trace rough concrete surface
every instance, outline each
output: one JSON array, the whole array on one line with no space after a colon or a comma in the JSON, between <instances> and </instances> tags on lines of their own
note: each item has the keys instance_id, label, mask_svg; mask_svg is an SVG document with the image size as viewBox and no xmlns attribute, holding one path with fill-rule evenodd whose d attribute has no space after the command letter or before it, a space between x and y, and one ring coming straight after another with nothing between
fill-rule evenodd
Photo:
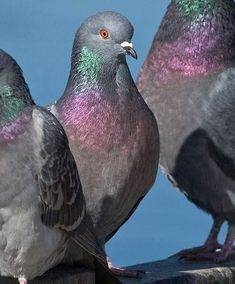
<instances>
[{"instance_id":1,"label":"rough concrete surface","mask_svg":"<svg viewBox=\"0 0 235 284\"><path fill-rule=\"evenodd\" d=\"M30 281L28 281L28 284L81 284L95 284L95 273L85 268L81 268L69 266L58 266L46 272L43 276L42 276ZM0 284L19 284L18 280L16 279L4 277L0 277Z\"/></svg>"},{"instance_id":2,"label":"rough concrete surface","mask_svg":"<svg viewBox=\"0 0 235 284\"><path fill-rule=\"evenodd\" d=\"M148 263L141 264L129 267L129 268L147 271L146 272L145 276L140 279L134 279L120 278L123 284L135 284L139 283L144 284L150 283L163 284L235 284L235 260L221 264L217 264L206 262L194 262L182 260L179 260L175 257L171 257L171 258L164 260Z\"/></svg>"},{"instance_id":3,"label":"rough concrete surface","mask_svg":"<svg viewBox=\"0 0 235 284\"><path fill-rule=\"evenodd\" d=\"M135 265L127 268L147 271L146 274L140 279L119 278L123 284L146 284L150 283L163 284L235 284L235 260L221 264L217 264L206 262L192 262L181 260L175 257L171 257L171 258L159 261ZM29 284L95 284L95 273L84 268L79 268L68 266L59 266L52 269L42 276L30 281ZM18 284L17 279L0 277L0 284Z\"/></svg>"}]
</instances>

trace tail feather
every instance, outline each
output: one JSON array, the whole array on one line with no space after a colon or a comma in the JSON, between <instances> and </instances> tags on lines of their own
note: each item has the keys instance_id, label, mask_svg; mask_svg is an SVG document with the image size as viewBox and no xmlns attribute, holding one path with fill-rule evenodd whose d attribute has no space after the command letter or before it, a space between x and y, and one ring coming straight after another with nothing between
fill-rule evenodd
<instances>
[{"instance_id":1,"label":"tail feather","mask_svg":"<svg viewBox=\"0 0 235 284\"><path fill-rule=\"evenodd\" d=\"M103 265L107 266L106 254L101 245L98 241L91 219L88 214L86 215L83 220L79 227L73 234L72 239L80 246L86 251L96 257Z\"/></svg>"},{"instance_id":2,"label":"tail feather","mask_svg":"<svg viewBox=\"0 0 235 284\"><path fill-rule=\"evenodd\" d=\"M99 243L93 226L91 220L89 216L85 216L83 220L79 227L73 235L72 240L85 250L85 251L94 256L94 267L96 275L96 283L105 284L119 284L121 283L118 279L108 267L105 251L103 250L101 245Z\"/></svg>"},{"instance_id":3,"label":"tail feather","mask_svg":"<svg viewBox=\"0 0 235 284\"><path fill-rule=\"evenodd\" d=\"M113 273L109 268L105 267L102 265L96 260L94 262L95 267L96 279L96 283L99 284L121 284L121 282Z\"/></svg>"}]
</instances>

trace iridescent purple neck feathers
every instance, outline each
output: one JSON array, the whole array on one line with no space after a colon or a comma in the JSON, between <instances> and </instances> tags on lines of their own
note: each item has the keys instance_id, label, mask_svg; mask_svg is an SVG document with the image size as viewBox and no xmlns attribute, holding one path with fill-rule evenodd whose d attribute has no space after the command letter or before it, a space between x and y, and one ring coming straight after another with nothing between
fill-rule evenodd
<instances>
[{"instance_id":1,"label":"iridescent purple neck feathers","mask_svg":"<svg viewBox=\"0 0 235 284\"><path fill-rule=\"evenodd\" d=\"M173 0L169 6L165 16L155 37L149 56L142 73L142 81L145 76L153 76L157 86L168 82L172 80L177 80L181 77L191 77L214 73L230 65L235 55L235 3L231 0L219 1L205 0Z\"/></svg>"},{"instance_id":2,"label":"iridescent purple neck feathers","mask_svg":"<svg viewBox=\"0 0 235 284\"><path fill-rule=\"evenodd\" d=\"M130 120L133 115L133 109L130 111L127 107L131 100L131 104L133 108L137 107L140 96L130 74L127 64L119 64L116 73L116 77L112 81L108 80L103 86L90 85L90 88L85 88L82 90L79 88L73 90L72 95L64 96L56 103L55 113L58 117L66 131L70 141L74 141L79 144L82 148L92 151L108 151L125 142L126 135L122 125L129 125L129 122L123 122L124 117ZM133 96L135 96L136 100L132 100Z\"/></svg>"},{"instance_id":3,"label":"iridescent purple neck feathers","mask_svg":"<svg viewBox=\"0 0 235 284\"><path fill-rule=\"evenodd\" d=\"M22 134L26 130L27 126L31 119L31 113L25 112L16 119L6 124L0 128L0 144L4 143L8 143L7 144L15 140L18 135Z\"/></svg>"},{"instance_id":4,"label":"iridescent purple neck feathers","mask_svg":"<svg viewBox=\"0 0 235 284\"><path fill-rule=\"evenodd\" d=\"M89 90L89 92L85 91L78 96L70 96L60 104L57 108L59 115L57 116L65 129L71 143L79 144L81 148L88 149L91 151L96 151L100 152L105 151L114 150L117 145L124 143L125 139L123 125L123 117L122 119L123 112L121 103L114 100L104 99L98 90L97 91Z\"/></svg>"},{"instance_id":5,"label":"iridescent purple neck feathers","mask_svg":"<svg viewBox=\"0 0 235 284\"><path fill-rule=\"evenodd\" d=\"M25 81L21 70L19 66L15 60L8 54L4 51L0 49L0 142L3 143L9 142L15 139L15 137L24 131L26 127L27 122L31 119L31 111L34 104L27 85Z\"/></svg>"}]
</instances>

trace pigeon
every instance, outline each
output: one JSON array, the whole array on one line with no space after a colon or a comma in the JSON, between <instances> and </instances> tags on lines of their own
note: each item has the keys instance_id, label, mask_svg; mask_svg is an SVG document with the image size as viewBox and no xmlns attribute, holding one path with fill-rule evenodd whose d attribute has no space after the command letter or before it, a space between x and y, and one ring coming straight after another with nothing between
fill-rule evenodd
<instances>
[{"instance_id":1,"label":"pigeon","mask_svg":"<svg viewBox=\"0 0 235 284\"><path fill-rule=\"evenodd\" d=\"M72 152L75 158L80 176L88 211L92 219L100 244L104 245L127 220L154 183L157 171L159 152L159 139L157 123L152 113L138 91L130 73L126 60L126 55L138 58L131 41L133 33L133 27L126 17L116 12L107 11L98 13L86 19L76 32L71 59L71 68L67 85L63 94L56 103L49 107L52 112L58 119L66 131ZM127 276L132 276L114 267L109 261L109 266L115 273Z\"/></svg>"},{"instance_id":2,"label":"pigeon","mask_svg":"<svg viewBox=\"0 0 235 284\"><path fill-rule=\"evenodd\" d=\"M198 207L213 217L213 224L207 240L202 246L182 251L179 256L192 260L210 260L216 262L223 262L234 254L232 246L235 238L235 173L234 169L235 161L235 68L235 3L231 0L172 0L162 21L153 41L151 48L138 76L137 85L145 100L157 118L159 127L161 148L160 153L160 165L174 185L192 202ZM217 238L221 227L224 222L228 222L228 233L223 245L219 244Z\"/></svg>"},{"instance_id":3,"label":"pigeon","mask_svg":"<svg viewBox=\"0 0 235 284\"><path fill-rule=\"evenodd\" d=\"M97 240L91 220L86 211L85 201L75 161L71 153L66 135L60 123L49 111L36 105L31 97L29 90L19 66L13 58L4 51L0 49L0 194L0 275L18 278L20 284L25 284L29 280L41 275L49 269L61 263L82 261L79 255L84 255L84 265L90 262L96 267L102 266L104 273L104 278L100 279L97 283L121 283L109 271L105 255ZM71 259L71 249L77 252L77 258Z\"/></svg>"}]
</instances>

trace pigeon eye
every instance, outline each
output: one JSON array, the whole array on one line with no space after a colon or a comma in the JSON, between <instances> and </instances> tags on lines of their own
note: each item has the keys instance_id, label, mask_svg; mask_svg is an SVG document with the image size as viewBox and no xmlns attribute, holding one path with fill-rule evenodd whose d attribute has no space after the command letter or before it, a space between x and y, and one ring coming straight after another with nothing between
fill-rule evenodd
<instances>
[{"instance_id":1,"label":"pigeon eye","mask_svg":"<svg viewBox=\"0 0 235 284\"><path fill-rule=\"evenodd\" d=\"M109 34L108 30L104 29L101 29L100 32L100 36L104 39L105 39L109 38Z\"/></svg>"}]
</instances>

